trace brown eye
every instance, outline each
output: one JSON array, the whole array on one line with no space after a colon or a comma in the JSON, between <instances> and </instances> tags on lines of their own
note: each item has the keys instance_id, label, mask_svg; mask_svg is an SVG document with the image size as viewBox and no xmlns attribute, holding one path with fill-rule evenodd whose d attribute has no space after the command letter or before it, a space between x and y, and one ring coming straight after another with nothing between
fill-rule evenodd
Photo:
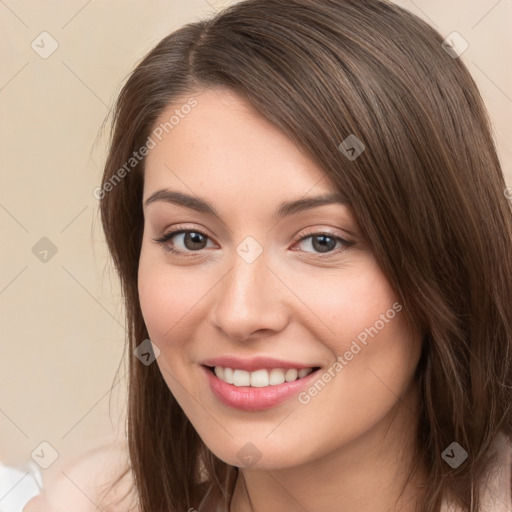
<instances>
[{"instance_id":1,"label":"brown eye","mask_svg":"<svg viewBox=\"0 0 512 512\"><path fill-rule=\"evenodd\" d=\"M163 245L171 252L180 253L194 252L199 251L207 247L207 244L210 238L205 234L196 230L189 230L179 229L167 233L160 238L153 240Z\"/></svg>"},{"instance_id":2,"label":"brown eye","mask_svg":"<svg viewBox=\"0 0 512 512\"><path fill-rule=\"evenodd\" d=\"M336 247L337 241L333 237L321 235L316 235L311 237L312 241L312 247L317 251L322 253L331 251Z\"/></svg>"},{"instance_id":3,"label":"brown eye","mask_svg":"<svg viewBox=\"0 0 512 512\"><path fill-rule=\"evenodd\" d=\"M207 237L203 236L202 234L197 232L191 231L184 233L183 243L186 248L190 250L194 250L203 249L206 245Z\"/></svg>"},{"instance_id":4,"label":"brown eye","mask_svg":"<svg viewBox=\"0 0 512 512\"><path fill-rule=\"evenodd\" d=\"M305 252L311 252L319 255L324 254L330 255L335 254L353 245L353 242L348 241L338 236L333 235L329 233L323 233L312 233L298 240L298 245L302 244L302 250ZM307 248L313 249L309 251Z\"/></svg>"}]
</instances>

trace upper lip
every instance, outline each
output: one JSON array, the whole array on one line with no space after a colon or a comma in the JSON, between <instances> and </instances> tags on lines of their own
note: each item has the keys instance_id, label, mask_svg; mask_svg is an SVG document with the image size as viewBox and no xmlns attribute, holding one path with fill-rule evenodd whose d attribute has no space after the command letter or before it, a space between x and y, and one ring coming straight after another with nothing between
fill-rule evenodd
<instances>
[{"instance_id":1,"label":"upper lip","mask_svg":"<svg viewBox=\"0 0 512 512\"><path fill-rule=\"evenodd\" d=\"M296 362L286 361L268 357L261 356L249 358L243 358L232 356L222 356L204 360L201 364L212 367L219 366L225 368L240 369L248 371L254 371L259 369L272 368L294 369L313 368L318 367L318 365L304 364Z\"/></svg>"}]
</instances>

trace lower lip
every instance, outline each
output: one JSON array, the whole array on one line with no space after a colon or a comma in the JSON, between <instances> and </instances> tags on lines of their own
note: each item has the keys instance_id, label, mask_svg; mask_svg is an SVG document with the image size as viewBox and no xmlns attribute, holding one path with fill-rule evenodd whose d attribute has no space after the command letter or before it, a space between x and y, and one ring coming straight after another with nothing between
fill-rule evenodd
<instances>
[{"instance_id":1,"label":"lower lip","mask_svg":"<svg viewBox=\"0 0 512 512\"><path fill-rule=\"evenodd\" d=\"M227 383L220 379L207 367L203 366L212 391L218 399L228 406L247 411L262 411L276 406L282 403L298 393L304 387L316 376L319 370L312 372L305 377L278 385L273 385L265 387L237 386Z\"/></svg>"}]
</instances>

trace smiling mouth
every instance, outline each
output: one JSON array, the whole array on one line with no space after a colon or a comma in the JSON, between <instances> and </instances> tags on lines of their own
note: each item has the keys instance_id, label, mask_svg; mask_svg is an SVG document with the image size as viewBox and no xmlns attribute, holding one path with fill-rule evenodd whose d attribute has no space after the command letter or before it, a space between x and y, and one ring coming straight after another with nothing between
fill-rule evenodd
<instances>
[{"instance_id":1,"label":"smiling mouth","mask_svg":"<svg viewBox=\"0 0 512 512\"><path fill-rule=\"evenodd\" d=\"M276 386L301 379L320 369L319 367L303 368L299 369L287 368L263 368L253 371L217 366L208 366L204 365L206 368L222 381L238 387L269 387Z\"/></svg>"}]
</instances>

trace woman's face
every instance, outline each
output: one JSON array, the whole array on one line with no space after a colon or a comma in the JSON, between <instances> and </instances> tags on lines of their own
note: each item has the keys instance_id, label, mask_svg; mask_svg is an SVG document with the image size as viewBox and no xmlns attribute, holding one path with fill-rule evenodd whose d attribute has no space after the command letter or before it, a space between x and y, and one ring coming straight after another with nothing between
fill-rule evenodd
<instances>
[{"instance_id":1,"label":"woman's face","mask_svg":"<svg viewBox=\"0 0 512 512\"><path fill-rule=\"evenodd\" d=\"M351 211L341 196L324 203L311 201L336 192L321 169L277 129L234 93L212 89L176 104L165 111L157 125L179 114L155 140L156 146L149 151L145 166L144 199L145 223L138 278L141 308L150 337L160 351L156 362L168 386L206 445L221 459L232 465L266 468L291 467L343 448L389 418L412 378L420 353L419 334L408 329L403 310L377 263ZM178 231L165 241L156 242L173 231Z\"/></svg>"}]
</instances>

